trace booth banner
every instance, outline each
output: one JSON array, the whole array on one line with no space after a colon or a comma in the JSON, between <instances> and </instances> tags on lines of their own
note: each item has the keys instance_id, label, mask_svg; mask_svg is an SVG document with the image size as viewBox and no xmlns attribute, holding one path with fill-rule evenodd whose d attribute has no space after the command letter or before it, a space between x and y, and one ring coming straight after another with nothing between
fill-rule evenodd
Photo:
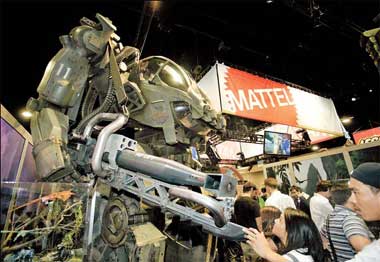
<instances>
[{"instance_id":1,"label":"booth banner","mask_svg":"<svg viewBox=\"0 0 380 262\"><path fill-rule=\"evenodd\" d=\"M305 128L336 135L343 135L343 131L340 124L340 120L337 114L333 103L331 99L324 98L284 84L223 65L217 64L218 68L220 85L220 92L222 104L222 111L226 113L257 120Z\"/></svg>"},{"instance_id":2,"label":"booth banner","mask_svg":"<svg viewBox=\"0 0 380 262\"><path fill-rule=\"evenodd\" d=\"M376 127L376 128L369 129L354 133L353 135L355 143L358 144L370 143L371 142L380 141L380 127Z\"/></svg>"},{"instance_id":3,"label":"booth banner","mask_svg":"<svg viewBox=\"0 0 380 262\"><path fill-rule=\"evenodd\" d=\"M338 136L343 135L343 130L332 100L316 95L310 93L283 83L278 82L217 63L199 82L198 84L210 97L213 106L224 113L257 120L313 130Z\"/></svg>"},{"instance_id":4,"label":"booth banner","mask_svg":"<svg viewBox=\"0 0 380 262\"><path fill-rule=\"evenodd\" d=\"M214 66L213 66L197 83L200 88L206 93L210 101L212 106L217 112L221 112L222 110L221 104L220 101L220 94L218 86L219 86L218 79L218 74L216 68L218 67Z\"/></svg>"}]
</instances>

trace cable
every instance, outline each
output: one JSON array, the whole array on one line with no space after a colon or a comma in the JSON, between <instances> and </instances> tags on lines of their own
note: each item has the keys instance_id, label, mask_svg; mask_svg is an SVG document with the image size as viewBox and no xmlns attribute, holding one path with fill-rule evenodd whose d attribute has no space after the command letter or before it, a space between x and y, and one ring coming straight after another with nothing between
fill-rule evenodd
<instances>
[{"instance_id":1,"label":"cable","mask_svg":"<svg viewBox=\"0 0 380 262\"><path fill-rule=\"evenodd\" d=\"M141 47L140 50L140 54L144 53L143 52L143 48L144 48L147 37L150 30L151 25L155 12L154 10L152 14L151 14L149 22L148 27L144 36L143 42Z\"/></svg>"},{"instance_id":2,"label":"cable","mask_svg":"<svg viewBox=\"0 0 380 262\"><path fill-rule=\"evenodd\" d=\"M138 41L140 34L141 30L145 15L146 12L147 2L144 2L144 4L140 19L137 33L134 43L135 48L136 47L138 43Z\"/></svg>"}]
</instances>

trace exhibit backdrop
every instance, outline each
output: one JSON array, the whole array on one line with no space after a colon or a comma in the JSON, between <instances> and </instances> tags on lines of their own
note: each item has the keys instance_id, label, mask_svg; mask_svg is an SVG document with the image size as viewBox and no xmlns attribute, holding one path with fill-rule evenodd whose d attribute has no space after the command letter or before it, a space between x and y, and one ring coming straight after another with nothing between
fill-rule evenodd
<instances>
[{"instance_id":1,"label":"exhibit backdrop","mask_svg":"<svg viewBox=\"0 0 380 262\"><path fill-rule=\"evenodd\" d=\"M247 118L274 123L255 134L263 135L265 131L271 131L291 134L293 140L302 140L302 133L299 132L300 129L305 129L309 135L311 144L315 144L341 136L346 132L341 123L332 100L307 92L292 84L279 81L275 81L255 74L245 72L222 64L216 63L203 77L197 84L208 94L214 94L209 97L214 108L220 112ZM226 141L216 146L216 150L222 159L233 160L239 160L238 153L243 152L245 157L247 158L263 154L263 146L255 144Z\"/></svg>"}]
</instances>

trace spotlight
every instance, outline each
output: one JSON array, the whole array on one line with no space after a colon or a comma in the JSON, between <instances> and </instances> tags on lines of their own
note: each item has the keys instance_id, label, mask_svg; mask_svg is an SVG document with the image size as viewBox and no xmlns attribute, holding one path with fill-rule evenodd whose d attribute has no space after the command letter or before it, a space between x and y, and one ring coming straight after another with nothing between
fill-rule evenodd
<instances>
[{"instance_id":1,"label":"spotlight","mask_svg":"<svg viewBox=\"0 0 380 262\"><path fill-rule=\"evenodd\" d=\"M30 111L24 110L26 111L22 111L21 116L26 119L28 119L32 117L32 113Z\"/></svg>"},{"instance_id":2,"label":"spotlight","mask_svg":"<svg viewBox=\"0 0 380 262\"><path fill-rule=\"evenodd\" d=\"M373 91L373 89L369 89L369 92L372 93Z\"/></svg>"},{"instance_id":3,"label":"spotlight","mask_svg":"<svg viewBox=\"0 0 380 262\"><path fill-rule=\"evenodd\" d=\"M273 0L266 0L266 3L269 4L273 3Z\"/></svg>"},{"instance_id":4,"label":"spotlight","mask_svg":"<svg viewBox=\"0 0 380 262\"><path fill-rule=\"evenodd\" d=\"M353 118L354 117L343 117L341 120L341 121L343 124L347 124L351 123L351 122Z\"/></svg>"},{"instance_id":5,"label":"spotlight","mask_svg":"<svg viewBox=\"0 0 380 262\"><path fill-rule=\"evenodd\" d=\"M352 102L353 100L353 102L357 100L357 98L356 97L352 97L351 100Z\"/></svg>"},{"instance_id":6,"label":"spotlight","mask_svg":"<svg viewBox=\"0 0 380 262\"><path fill-rule=\"evenodd\" d=\"M318 145L314 145L310 148L314 151L320 150L319 149L320 147Z\"/></svg>"},{"instance_id":7,"label":"spotlight","mask_svg":"<svg viewBox=\"0 0 380 262\"><path fill-rule=\"evenodd\" d=\"M160 1L150 1L150 4L153 11L154 12L160 9L162 5L162 2Z\"/></svg>"}]
</instances>

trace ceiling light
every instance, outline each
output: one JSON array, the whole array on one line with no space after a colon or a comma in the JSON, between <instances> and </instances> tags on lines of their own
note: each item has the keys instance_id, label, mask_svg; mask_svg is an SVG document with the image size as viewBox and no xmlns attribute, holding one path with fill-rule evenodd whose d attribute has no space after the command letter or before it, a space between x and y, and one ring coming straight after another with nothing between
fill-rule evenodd
<instances>
[{"instance_id":1,"label":"ceiling light","mask_svg":"<svg viewBox=\"0 0 380 262\"><path fill-rule=\"evenodd\" d=\"M152 1L150 2L153 12L154 12L160 9L161 7L161 1Z\"/></svg>"},{"instance_id":2,"label":"ceiling light","mask_svg":"<svg viewBox=\"0 0 380 262\"><path fill-rule=\"evenodd\" d=\"M347 124L351 123L351 122L353 118L354 117L343 117L341 120L342 123Z\"/></svg>"},{"instance_id":3,"label":"ceiling light","mask_svg":"<svg viewBox=\"0 0 380 262\"><path fill-rule=\"evenodd\" d=\"M373 91L373 89L369 89L369 92L372 93Z\"/></svg>"},{"instance_id":4,"label":"ceiling light","mask_svg":"<svg viewBox=\"0 0 380 262\"><path fill-rule=\"evenodd\" d=\"M356 97L352 97L351 100L352 101L356 101L358 99Z\"/></svg>"},{"instance_id":5,"label":"ceiling light","mask_svg":"<svg viewBox=\"0 0 380 262\"><path fill-rule=\"evenodd\" d=\"M21 116L26 119L28 119L32 117L32 113L30 111L24 110L26 111L22 111Z\"/></svg>"},{"instance_id":6,"label":"ceiling light","mask_svg":"<svg viewBox=\"0 0 380 262\"><path fill-rule=\"evenodd\" d=\"M273 0L266 0L266 3L269 4L273 3Z\"/></svg>"},{"instance_id":7,"label":"ceiling light","mask_svg":"<svg viewBox=\"0 0 380 262\"><path fill-rule=\"evenodd\" d=\"M315 151L319 150L319 146L318 145L314 145L310 148L314 151Z\"/></svg>"}]
</instances>

